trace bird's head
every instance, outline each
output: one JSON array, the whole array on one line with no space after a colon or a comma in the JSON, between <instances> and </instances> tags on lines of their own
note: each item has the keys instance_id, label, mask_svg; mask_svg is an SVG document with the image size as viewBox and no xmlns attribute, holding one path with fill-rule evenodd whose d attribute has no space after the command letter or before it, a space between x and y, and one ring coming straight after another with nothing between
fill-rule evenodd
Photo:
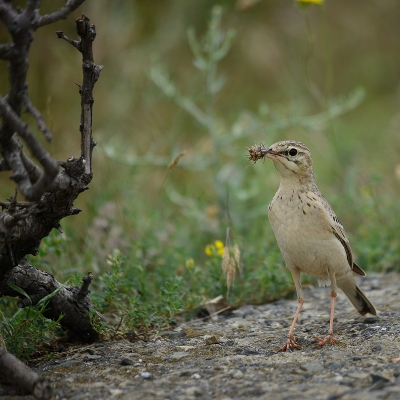
<instances>
[{"instance_id":1,"label":"bird's head","mask_svg":"<svg viewBox=\"0 0 400 400\"><path fill-rule=\"evenodd\" d=\"M260 150L264 153L264 157L271 158L282 177L292 178L296 177L301 180L312 178L314 178L311 153L305 145L296 141L289 140L287 141L283 141L277 142L267 148Z\"/></svg>"}]
</instances>

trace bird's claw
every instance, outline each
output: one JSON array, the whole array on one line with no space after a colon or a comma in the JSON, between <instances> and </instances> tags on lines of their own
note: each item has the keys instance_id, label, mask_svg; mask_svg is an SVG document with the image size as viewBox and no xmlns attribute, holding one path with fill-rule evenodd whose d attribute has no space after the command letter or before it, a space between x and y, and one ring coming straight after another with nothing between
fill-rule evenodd
<instances>
[{"instance_id":1,"label":"bird's claw","mask_svg":"<svg viewBox=\"0 0 400 400\"><path fill-rule=\"evenodd\" d=\"M294 347L295 348L299 350L302 348L297 344L293 335L288 335L287 341L285 345L280 349L279 348L278 352L292 351Z\"/></svg>"},{"instance_id":2,"label":"bird's claw","mask_svg":"<svg viewBox=\"0 0 400 400\"><path fill-rule=\"evenodd\" d=\"M328 343L332 345L333 345L337 344L338 340L333 337L332 334L329 334L324 338L315 337L314 340L318 342L318 343L315 344L316 347L321 347Z\"/></svg>"}]
</instances>

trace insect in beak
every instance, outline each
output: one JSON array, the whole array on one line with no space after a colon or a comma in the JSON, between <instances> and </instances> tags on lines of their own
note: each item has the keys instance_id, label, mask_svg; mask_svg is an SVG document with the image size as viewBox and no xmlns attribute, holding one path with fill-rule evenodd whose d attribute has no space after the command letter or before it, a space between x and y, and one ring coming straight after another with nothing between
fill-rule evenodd
<instances>
[{"instance_id":1,"label":"insect in beak","mask_svg":"<svg viewBox=\"0 0 400 400\"><path fill-rule=\"evenodd\" d=\"M263 154L263 156L272 159L276 159L278 157L282 156L281 154L274 151L270 148L263 148L260 150Z\"/></svg>"}]
</instances>

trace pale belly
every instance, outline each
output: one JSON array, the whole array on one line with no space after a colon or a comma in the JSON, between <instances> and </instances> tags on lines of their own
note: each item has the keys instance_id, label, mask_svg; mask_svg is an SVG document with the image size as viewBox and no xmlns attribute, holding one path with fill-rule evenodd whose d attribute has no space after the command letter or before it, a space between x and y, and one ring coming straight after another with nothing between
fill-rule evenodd
<instances>
[{"instance_id":1,"label":"pale belly","mask_svg":"<svg viewBox=\"0 0 400 400\"><path fill-rule=\"evenodd\" d=\"M349 267L345 251L339 240L335 237L329 224L322 214L323 210L310 206L303 202L299 201L297 205L292 204L288 205L284 196L282 200L278 199L273 205L269 213L269 219L283 257L289 269L296 267L302 271L315 277L322 280L329 278L328 272L328 268L338 277L347 273L350 267Z\"/></svg>"}]
</instances>

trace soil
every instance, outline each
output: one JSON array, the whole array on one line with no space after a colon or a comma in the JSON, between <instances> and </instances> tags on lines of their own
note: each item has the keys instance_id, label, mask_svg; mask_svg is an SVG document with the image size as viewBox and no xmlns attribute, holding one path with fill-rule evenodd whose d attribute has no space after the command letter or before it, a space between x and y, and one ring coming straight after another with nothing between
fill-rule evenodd
<instances>
[{"instance_id":1,"label":"soil","mask_svg":"<svg viewBox=\"0 0 400 400\"><path fill-rule=\"evenodd\" d=\"M54 383L55 399L222 399L300 399L349 400L400 399L400 274L375 275L371 275L358 280L361 288L378 310L378 316L360 316L342 293L338 294L335 313L334 334L339 344L315 348L314 336L325 337L329 326L330 289L309 287L305 289L306 300L294 332L302 349L278 354L278 349L283 345L297 305L297 299L283 300L260 306L248 305L215 317L183 324L151 341L114 340L81 347L73 347L49 360L35 361L34 369ZM14 399L34 400L29 396L0 396L2 400Z\"/></svg>"}]
</instances>

